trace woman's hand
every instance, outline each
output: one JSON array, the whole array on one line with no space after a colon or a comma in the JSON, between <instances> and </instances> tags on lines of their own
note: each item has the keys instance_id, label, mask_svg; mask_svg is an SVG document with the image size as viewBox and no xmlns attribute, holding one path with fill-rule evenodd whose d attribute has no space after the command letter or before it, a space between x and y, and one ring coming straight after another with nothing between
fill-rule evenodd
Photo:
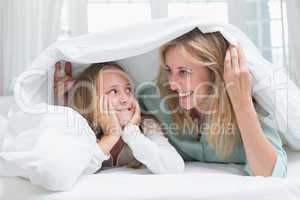
<instances>
[{"instance_id":1,"label":"woman's hand","mask_svg":"<svg viewBox=\"0 0 300 200\"><path fill-rule=\"evenodd\" d=\"M251 75L249 70L246 66L246 59L242 48L238 45L238 47L230 46L226 53L224 65L224 78L226 89L233 107L235 111L242 109L249 108L249 106L252 106L251 87Z\"/></svg>"},{"instance_id":2,"label":"woman's hand","mask_svg":"<svg viewBox=\"0 0 300 200\"><path fill-rule=\"evenodd\" d=\"M64 76L61 75L61 68L62 66L60 61L55 64L54 80L53 87L55 100L56 102L55 103L59 105L65 105L67 104L68 96L68 91L73 87L74 81L72 74L72 65L70 62L66 62L64 68Z\"/></svg>"},{"instance_id":3,"label":"woman's hand","mask_svg":"<svg viewBox=\"0 0 300 200\"><path fill-rule=\"evenodd\" d=\"M99 110L98 119L98 123L100 124L102 131L103 129L104 135L106 135L111 136L119 140L121 132L121 127L115 111L110 100L109 100L107 95L106 95L98 97L100 98L98 110Z\"/></svg>"},{"instance_id":4,"label":"woman's hand","mask_svg":"<svg viewBox=\"0 0 300 200\"><path fill-rule=\"evenodd\" d=\"M245 65L246 61L245 56L241 47L237 46L238 47L230 47L226 55L224 67L224 78L228 95L229 95L235 114L237 123L243 142L247 159L253 175L258 176L270 176L276 163L277 155L276 149L264 134L251 98L251 76L249 71Z\"/></svg>"},{"instance_id":5,"label":"woman's hand","mask_svg":"<svg viewBox=\"0 0 300 200\"><path fill-rule=\"evenodd\" d=\"M134 124L135 125L139 125L141 121L141 113L138 101L136 99L134 102L134 113L132 119L131 118L130 123Z\"/></svg>"}]
</instances>

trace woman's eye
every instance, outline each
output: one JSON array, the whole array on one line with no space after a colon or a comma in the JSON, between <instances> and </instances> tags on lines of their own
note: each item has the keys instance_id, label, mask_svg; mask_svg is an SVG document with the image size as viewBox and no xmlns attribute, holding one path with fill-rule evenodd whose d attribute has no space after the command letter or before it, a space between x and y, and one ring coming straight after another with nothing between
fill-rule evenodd
<instances>
[{"instance_id":1,"label":"woman's eye","mask_svg":"<svg viewBox=\"0 0 300 200\"><path fill-rule=\"evenodd\" d=\"M170 72L171 74L171 70L168 68L164 68L165 72L169 74Z\"/></svg>"},{"instance_id":2,"label":"woman's eye","mask_svg":"<svg viewBox=\"0 0 300 200\"><path fill-rule=\"evenodd\" d=\"M190 74L190 72L182 70L180 72L179 70L179 75L184 76Z\"/></svg>"},{"instance_id":3,"label":"woman's eye","mask_svg":"<svg viewBox=\"0 0 300 200\"><path fill-rule=\"evenodd\" d=\"M186 75L188 73L185 71L179 71L179 74L182 75Z\"/></svg>"}]
</instances>

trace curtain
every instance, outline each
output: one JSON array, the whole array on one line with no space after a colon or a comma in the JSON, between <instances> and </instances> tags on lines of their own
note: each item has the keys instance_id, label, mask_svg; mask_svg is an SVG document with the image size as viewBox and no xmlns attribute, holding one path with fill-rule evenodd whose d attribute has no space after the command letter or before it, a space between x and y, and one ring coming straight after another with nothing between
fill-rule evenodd
<instances>
[{"instance_id":1,"label":"curtain","mask_svg":"<svg viewBox=\"0 0 300 200\"><path fill-rule=\"evenodd\" d=\"M300 38L299 40L300 27L299 23L300 19L300 1L298 0L288 0L286 1L287 5L287 11L288 27L289 47L289 62L290 66L289 70L292 77L298 85L299 87L300 85Z\"/></svg>"},{"instance_id":2,"label":"curtain","mask_svg":"<svg viewBox=\"0 0 300 200\"><path fill-rule=\"evenodd\" d=\"M77 36L88 33L88 22L87 7L88 3L87 0L64 0L62 16L62 25L64 33L64 37L61 39L67 39L65 38Z\"/></svg>"},{"instance_id":3,"label":"curtain","mask_svg":"<svg viewBox=\"0 0 300 200\"><path fill-rule=\"evenodd\" d=\"M4 7L3 3L0 3L0 97L3 93L3 65L2 60L3 62L3 53L2 55L3 47L2 49L3 45L3 35L2 37L3 33L3 21Z\"/></svg>"},{"instance_id":4,"label":"curtain","mask_svg":"<svg viewBox=\"0 0 300 200\"><path fill-rule=\"evenodd\" d=\"M0 56L0 70L1 89L2 95L11 95L12 91L12 80L27 67L39 53L56 40L61 31L61 24L60 24L62 0L0 0L1 16L1 31L0 39L1 43Z\"/></svg>"}]
</instances>

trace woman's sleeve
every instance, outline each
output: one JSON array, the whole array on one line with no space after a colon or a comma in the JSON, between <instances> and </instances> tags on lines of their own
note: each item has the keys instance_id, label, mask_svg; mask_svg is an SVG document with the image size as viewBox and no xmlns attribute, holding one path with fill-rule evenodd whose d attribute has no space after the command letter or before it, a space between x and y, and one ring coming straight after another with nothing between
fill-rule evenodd
<instances>
[{"instance_id":1,"label":"woman's sleeve","mask_svg":"<svg viewBox=\"0 0 300 200\"><path fill-rule=\"evenodd\" d=\"M271 143L276 150L277 154L276 162L275 163L271 177L285 177L287 174L287 158L286 151L284 150L282 142L278 132L276 128L274 120L269 116L271 115L265 116L263 116L259 115L259 121L260 119L262 129L264 133L267 138ZM253 174L250 168L248 161L247 161L245 166L244 169L247 174L252 176Z\"/></svg>"},{"instance_id":2,"label":"woman's sleeve","mask_svg":"<svg viewBox=\"0 0 300 200\"><path fill-rule=\"evenodd\" d=\"M129 146L132 151L135 158L140 162L146 166L151 172L156 174L175 173L182 173L184 170L184 162L181 156L177 152L173 146L169 143L167 138L163 136L163 132L149 132L142 134L138 126L130 124L123 129L122 138L127 145Z\"/></svg>"}]
</instances>

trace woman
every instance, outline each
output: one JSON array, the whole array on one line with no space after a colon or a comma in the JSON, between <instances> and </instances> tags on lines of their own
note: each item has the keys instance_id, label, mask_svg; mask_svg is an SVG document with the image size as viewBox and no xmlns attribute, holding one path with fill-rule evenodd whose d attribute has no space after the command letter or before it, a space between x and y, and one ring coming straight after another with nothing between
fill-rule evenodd
<instances>
[{"instance_id":1,"label":"woman","mask_svg":"<svg viewBox=\"0 0 300 200\"><path fill-rule=\"evenodd\" d=\"M162 46L160 50L160 59L161 65L157 83L161 96L166 103L172 114L172 121L179 126L179 135L173 134L168 134L169 140L186 160L194 160L210 162L235 163L246 163L244 170L248 175L259 176L277 176L282 177L286 176L287 166L287 160L285 151L282 146L281 140L274 128L275 126L270 115L255 103L251 96L251 75L246 65L245 56L241 47L230 45L219 32L203 34L199 29L194 29L188 33ZM186 134L186 128L196 134ZM161 119L164 113L159 113L156 118ZM147 106L147 99L143 99L143 104Z\"/></svg>"},{"instance_id":2,"label":"woman","mask_svg":"<svg viewBox=\"0 0 300 200\"><path fill-rule=\"evenodd\" d=\"M132 168L139 168L143 163L152 173L179 173L184 171L184 163L181 157L163 135L162 129L157 121L152 116L141 116L139 106L133 94L133 91L128 76L121 66L116 63L111 62L109 63L97 63L92 65L80 73L79 77L74 80L68 92L67 105L79 112L87 121L97 137L99 149L98 155L95 155L85 173L93 173L102 167L114 167L127 165ZM66 77L60 78L60 66L59 62L56 66L54 90L58 93L61 83L72 80L72 68L70 63L66 63Z\"/></svg>"}]
</instances>

